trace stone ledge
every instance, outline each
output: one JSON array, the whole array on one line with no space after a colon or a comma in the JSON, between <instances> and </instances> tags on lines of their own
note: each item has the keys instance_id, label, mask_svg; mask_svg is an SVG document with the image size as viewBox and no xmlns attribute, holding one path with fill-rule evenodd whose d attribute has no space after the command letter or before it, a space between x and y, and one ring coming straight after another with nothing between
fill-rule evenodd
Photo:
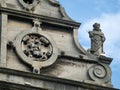
<instances>
[{"instance_id":1,"label":"stone ledge","mask_svg":"<svg viewBox=\"0 0 120 90\"><path fill-rule=\"evenodd\" d=\"M80 24L80 23L74 21L61 19L52 17L45 16L31 13L29 12L24 11L20 11L12 9L1 7L0 8L0 12L5 13L9 15L18 16L16 17L21 17L29 19L39 18L42 22L49 23L54 25L58 25L69 28L79 28Z\"/></svg>"},{"instance_id":2,"label":"stone ledge","mask_svg":"<svg viewBox=\"0 0 120 90\"><path fill-rule=\"evenodd\" d=\"M53 83L57 83L71 86L75 87L84 88L92 90L97 90L95 89L100 90L117 90L119 89L115 89L113 88L100 85L96 85L92 83L89 83L88 81L88 83L84 81L78 82L79 81L74 81L65 79L59 78L48 76L47 76L36 74L26 72L14 70L5 68L0 68L0 73L4 73L4 74L17 76L27 78L31 78L39 80L41 80L45 83L48 82Z\"/></svg>"},{"instance_id":3,"label":"stone ledge","mask_svg":"<svg viewBox=\"0 0 120 90\"><path fill-rule=\"evenodd\" d=\"M101 55L99 58L99 59L102 63L109 64L112 62L113 58L111 58L104 56Z\"/></svg>"},{"instance_id":4,"label":"stone ledge","mask_svg":"<svg viewBox=\"0 0 120 90\"><path fill-rule=\"evenodd\" d=\"M22 85L8 82L2 81L0 81L0 90L51 90L49 89L39 88L31 86L26 85Z\"/></svg>"}]
</instances>

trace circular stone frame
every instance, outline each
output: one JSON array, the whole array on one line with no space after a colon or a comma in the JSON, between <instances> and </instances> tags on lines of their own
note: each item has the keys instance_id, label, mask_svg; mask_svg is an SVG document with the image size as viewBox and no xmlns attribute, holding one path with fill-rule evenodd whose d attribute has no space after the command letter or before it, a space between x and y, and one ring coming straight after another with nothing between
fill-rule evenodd
<instances>
[{"instance_id":1,"label":"circular stone frame","mask_svg":"<svg viewBox=\"0 0 120 90\"><path fill-rule=\"evenodd\" d=\"M111 78L111 70L110 70L109 66L103 65L103 64L99 64L99 65L93 65L92 67L89 68L89 70L88 70L88 74L90 78L93 80L96 81L96 82L99 81L99 82L103 82L103 83L109 82ZM96 69L101 68L101 71L102 72L101 75L99 75L100 74L99 71L97 72ZM98 75L97 75L98 74Z\"/></svg>"},{"instance_id":2,"label":"circular stone frame","mask_svg":"<svg viewBox=\"0 0 120 90\"><path fill-rule=\"evenodd\" d=\"M28 2L28 4L23 0L19 0L20 4L26 9L30 10L38 4L39 0L33 0L33 2L29 4Z\"/></svg>"},{"instance_id":3,"label":"circular stone frame","mask_svg":"<svg viewBox=\"0 0 120 90\"><path fill-rule=\"evenodd\" d=\"M54 41L49 35L42 31L38 32L36 32L31 29L32 30L26 30L21 32L15 39L14 44L16 52L20 59L24 62L32 66L33 68L34 66L34 65L36 62L38 66L39 65L38 67L43 68L43 67L47 67L51 65L57 60L58 54L58 47L57 49L56 45ZM51 57L47 60L45 61L35 61L25 55L21 47L21 43L24 36L29 34L39 34L44 37L48 39L50 42L52 46L53 50Z\"/></svg>"}]
</instances>

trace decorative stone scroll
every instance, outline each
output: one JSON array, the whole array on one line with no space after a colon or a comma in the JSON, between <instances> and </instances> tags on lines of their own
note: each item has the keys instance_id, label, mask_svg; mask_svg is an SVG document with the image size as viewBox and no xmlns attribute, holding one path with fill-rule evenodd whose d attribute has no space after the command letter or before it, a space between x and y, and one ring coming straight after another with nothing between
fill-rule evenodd
<instances>
[{"instance_id":1,"label":"decorative stone scroll","mask_svg":"<svg viewBox=\"0 0 120 90\"><path fill-rule=\"evenodd\" d=\"M91 67L90 68L88 71L89 76L92 80L101 82L105 83L110 81L111 73L111 72L110 68L104 65L100 64L101 65L94 65Z\"/></svg>"}]
</instances>

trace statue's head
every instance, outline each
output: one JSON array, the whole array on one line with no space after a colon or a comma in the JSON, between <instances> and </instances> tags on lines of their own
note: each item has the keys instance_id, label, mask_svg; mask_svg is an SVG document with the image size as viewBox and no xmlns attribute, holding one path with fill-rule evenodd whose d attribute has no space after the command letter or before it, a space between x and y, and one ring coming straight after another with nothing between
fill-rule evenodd
<instances>
[{"instance_id":1,"label":"statue's head","mask_svg":"<svg viewBox=\"0 0 120 90\"><path fill-rule=\"evenodd\" d=\"M93 24L93 26L94 30L99 31L100 29L100 24L98 23L97 23Z\"/></svg>"}]
</instances>

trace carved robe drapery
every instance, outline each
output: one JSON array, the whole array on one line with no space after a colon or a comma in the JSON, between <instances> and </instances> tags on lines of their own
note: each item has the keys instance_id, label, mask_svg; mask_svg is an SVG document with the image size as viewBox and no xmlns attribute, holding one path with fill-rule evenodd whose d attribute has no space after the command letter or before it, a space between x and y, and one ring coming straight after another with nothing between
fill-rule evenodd
<instances>
[{"instance_id":1,"label":"carved robe drapery","mask_svg":"<svg viewBox=\"0 0 120 90\"><path fill-rule=\"evenodd\" d=\"M98 28L101 26L94 26L94 27L93 31L89 31L89 35L91 39L91 50L90 51L92 54L99 55L104 53L103 48L103 44L105 40L105 36L104 35L101 31L102 30Z\"/></svg>"}]
</instances>

